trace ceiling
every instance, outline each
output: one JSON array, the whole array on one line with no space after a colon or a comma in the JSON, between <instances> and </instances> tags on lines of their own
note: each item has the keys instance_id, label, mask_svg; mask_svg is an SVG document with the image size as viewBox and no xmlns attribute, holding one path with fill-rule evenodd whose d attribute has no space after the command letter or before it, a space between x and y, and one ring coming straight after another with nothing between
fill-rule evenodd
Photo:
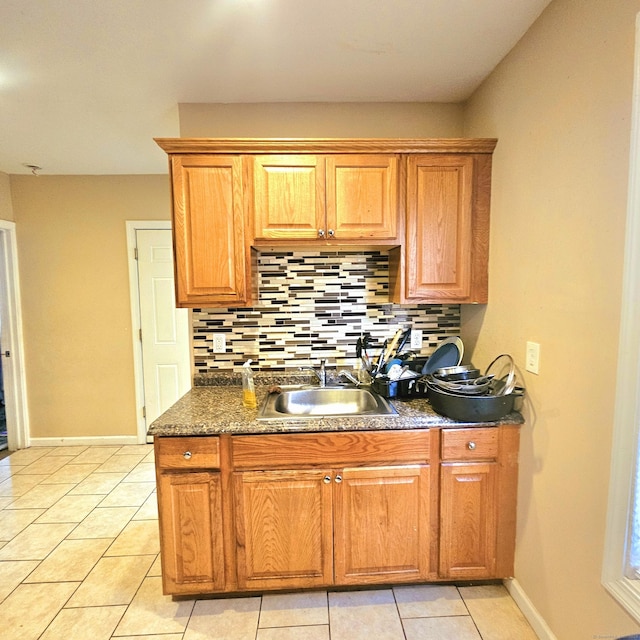
<instances>
[{"instance_id":1,"label":"ceiling","mask_svg":"<svg viewBox=\"0 0 640 640\"><path fill-rule=\"evenodd\" d=\"M0 171L11 174L30 172L23 164L42 166L41 174L122 174L167 173L166 157L151 138L179 136L178 103L327 102L462 102L471 94L528 29L551 0L259 0L2 0L0 7Z\"/></svg>"}]
</instances>

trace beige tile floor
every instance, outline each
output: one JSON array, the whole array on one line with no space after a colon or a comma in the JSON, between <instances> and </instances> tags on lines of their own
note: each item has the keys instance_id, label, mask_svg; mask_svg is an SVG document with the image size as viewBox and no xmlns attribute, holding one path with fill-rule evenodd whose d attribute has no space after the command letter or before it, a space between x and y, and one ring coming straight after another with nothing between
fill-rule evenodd
<instances>
[{"instance_id":1,"label":"beige tile floor","mask_svg":"<svg viewBox=\"0 0 640 640\"><path fill-rule=\"evenodd\" d=\"M464 586L418 585L350 591L320 591L220 599L190 599L175 601L161 593L153 450L148 444L138 446L29 448L0 459L0 637L4 640L110 640L371 640L536 640L536 636L502 585Z\"/></svg>"}]
</instances>

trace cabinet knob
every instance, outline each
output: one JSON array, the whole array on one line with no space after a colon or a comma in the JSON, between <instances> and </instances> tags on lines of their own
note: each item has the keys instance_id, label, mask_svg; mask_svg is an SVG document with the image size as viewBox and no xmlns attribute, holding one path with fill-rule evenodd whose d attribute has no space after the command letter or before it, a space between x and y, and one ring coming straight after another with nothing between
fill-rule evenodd
<instances>
[{"instance_id":1,"label":"cabinet knob","mask_svg":"<svg viewBox=\"0 0 640 640\"><path fill-rule=\"evenodd\" d=\"M477 445L476 444L475 442L471 441L467 443L467 448L470 450L475 450Z\"/></svg>"},{"instance_id":2,"label":"cabinet knob","mask_svg":"<svg viewBox=\"0 0 640 640\"><path fill-rule=\"evenodd\" d=\"M325 230L323 229L319 229L318 232L318 236L319 238L323 238L325 235Z\"/></svg>"},{"instance_id":3,"label":"cabinet knob","mask_svg":"<svg viewBox=\"0 0 640 640\"><path fill-rule=\"evenodd\" d=\"M328 232L328 236L330 237L334 237L335 233L333 229L329 229Z\"/></svg>"},{"instance_id":4,"label":"cabinet knob","mask_svg":"<svg viewBox=\"0 0 640 640\"><path fill-rule=\"evenodd\" d=\"M323 482L326 484L329 484L331 481L331 477L327 475L323 478Z\"/></svg>"},{"instance_id":5,"label":"cabinet knob","mask_svg":"<svg viewBox=\"0 0 640 640\"><path fill-rule=\"evenodd\" d=\"M342 482L342 477L341 475L337 475L335 479L335 482L339 484L340 483Z\"/></svg>"},{"instance_id":6,"label":"cabinet knob","mask_svg":"<svg viewBox=\"0 0 640 640\"><path fill-rule=\"evenodd\" d=\"M192 453L189 451L185 451L183 455L184 459L186 460L190 460L192 456Z\"/></svg>"}]
</instances>

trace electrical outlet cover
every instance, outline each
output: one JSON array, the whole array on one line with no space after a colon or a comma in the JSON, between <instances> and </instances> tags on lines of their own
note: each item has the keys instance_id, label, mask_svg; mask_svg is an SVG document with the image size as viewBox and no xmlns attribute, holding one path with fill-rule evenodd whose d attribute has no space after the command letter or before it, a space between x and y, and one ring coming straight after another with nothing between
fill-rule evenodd
<instances>
[{"instance_id":1,"label":"electrical outlet cover","mask_svg":"<svg viewBox=\"0 0 640 640\"><path fill-rule=\"evenodd\" d=\"M226 350L226 336L223 334L214 334L213 339L213 353L224 353Z\"/></svg>"},{"instance_id":2,"label":"electrical outlet cover","mask_svg":"<svg viewBox=\"0 0 640 640\"><path fill-rule=\"evenodd\" d=\"M416 350L420 350L422 347L423 338L423 334L422 330L416 329L412 329L410 336L410 343L411 349Z\"/></svg>"},{"instance_id":3,"label":"electrical outlet cover","mask_svg":"<svg viewBox=\"0 0 640 640\"><path fill-rule=\"evenodd\" d=\"M525 366L526 370L530 372L535 374L539 374L540 346L540 344L538 343L528 341L526 344L526 359Z\"/></svg>"}]
</instances>

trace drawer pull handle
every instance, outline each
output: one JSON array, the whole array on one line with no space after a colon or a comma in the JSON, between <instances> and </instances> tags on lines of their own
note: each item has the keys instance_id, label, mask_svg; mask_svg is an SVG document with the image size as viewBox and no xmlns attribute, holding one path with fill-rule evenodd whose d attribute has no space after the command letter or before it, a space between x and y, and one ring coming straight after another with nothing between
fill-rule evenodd
<instances>
[{"instance_id":1,"label":"drawer pull handle","mask_svg":"<svg viewBox=\"0 0 640 640\"><path fill-rule=\"evenodd\" d=\"M326 484L329 484L331 481L331 477L327 475L323 478L323 482Z\"/></svg>"},{"instance_id":2,"label":"drawer pull handle","mask_svg":"<svg viewBox=\"0 0 640 640\"><path fill-rule=\"evenodd\" d=\"M341 475L337 475L335 479L335 482L339 484L340 483L342 482L342 477Z\"/></svg>"},{"instance_id":3,"label":"drawer pull handle","mask_svg":"<svg viewBox=\"0 0 640 640\"><path fill-rule=\"evenodd\" d=\"M192 456L192 453L189 451L185 451L183 455L184 459L186 460L190 460Z\"/></svg>"},{"instance_id":4,"label":"drawer pull handle","mask_svg":"<svg viewBox=\"0 0 640 640\"><path fill-rule=\"evenodd\" d=\"M475 450L477 445L476 444L475 442L471 441L467 443L467 448L470 450Z\"/></svg>"}]
</instances>

